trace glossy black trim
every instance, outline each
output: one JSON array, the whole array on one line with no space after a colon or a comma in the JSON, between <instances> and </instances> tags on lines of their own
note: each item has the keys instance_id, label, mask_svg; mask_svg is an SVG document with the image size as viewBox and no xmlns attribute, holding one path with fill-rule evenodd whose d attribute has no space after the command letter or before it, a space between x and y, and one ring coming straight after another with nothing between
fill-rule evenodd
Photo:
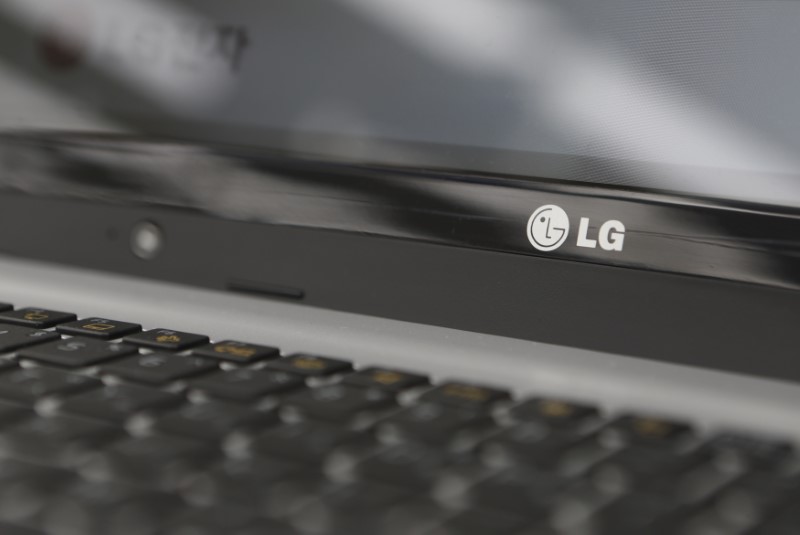
<instances>
[{"instance_id":1,"label":"glossy black trim","mask_svg":"<svg viewBox=\"0 0 800 535\"><path fill-rule=\"evenodd\" d=\"M794 210L691 198L660 192L612 189L528 178L392 168L249 151L112 139L76 138L19 138L0 145L0 170L5 191L0 191L0 253L224 291L236 291L345 311L610 352L687 365L800 381L796 350L800 303L798 296L798 215ZM558 204L570 213L573 229L584 216L596 223L612 218L625 222L627 230L623 252L581 249L569 242L553 253L536 252L526 238L527 217L542 204ZM131 252L129 234L141 221L151 221L164 231L165 245L156 257L145 261Z\"/></svg>"},{"instance_id":2,"label":"glossy black trim","mask_svg":"<svg viewBox=\"0 0 800 535\"><path fill-rule=\"evenodd\" d=\"M719 279L797 290L800 286L800 209L689 197L673 193L609 187L522 177L397 168L342 161L322 161L308 156L258 152L226 147L203 147L117 138L80 137L65 138L9 137L1 143L5 171L0 185L5 191L140 206L164 206L199 211L219 218L385 237L428 243ZM568 240L557 250L541 253L527 239L527 220L538 207L553 204L569 213L571 231ZM580 218L589 218L588 237L596 239L600 225L611 219L625 224L624 250L618 251L577 247Z\"/></svg>"},{"instance_id":3,"label":"glossy black trim","mask_svg":"<svg viewBox=\"0 0 800 535\"><path fill-rule=\"evenodd\" d=\"M797 360L797 326L800 319L800 302L795 291L738 283L546 258L292 226L221 220L207 215L164 207L138 207L0 193L0 253L150 279L227 291L231 280L248 281L267 289L292 288L303 291L302 304L413 322L609 352L668 362L800 382L800 367ZM130 250L127 234L141 219L156 222L164 231L167 241L160 254L148 262L137 257ZM114 298L114 287L105 283L96 290ZM258 295L269 299L277 296L268 292ZM420 350L409 339L409 350ZM162 305L154 296L153 308ZM216 305L208 299L207 311Z\"/></svg>"}]
</instances>

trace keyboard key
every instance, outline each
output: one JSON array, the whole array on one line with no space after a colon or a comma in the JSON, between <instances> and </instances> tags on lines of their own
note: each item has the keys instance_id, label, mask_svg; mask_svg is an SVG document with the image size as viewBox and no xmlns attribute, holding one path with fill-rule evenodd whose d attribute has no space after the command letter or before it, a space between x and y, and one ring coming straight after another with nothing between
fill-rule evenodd
<instances>
[{"instance_id":1,"label":"keyboard key","mask_svg":"<svg viewBox=\"0 0 800 535\"><path fill-rule=\"evenodd\" d=\"M36 516L49 501L56 497L77 480L76 475L68 470L31 464L15 460L4 459L0 461L0 517L3 521L30 525L35 523ZM0 529L0 533L7 535L5 530ZM4 527L0 522L0 528Z\"/></svg>"},{"instance_id":2,"label":"keyboard key","mask_svg":"<svg viewBox=\"0 0 800 535\"><path fill-rule=\"evenodd\" d=\"M236 405L213 401L184 405L176 411L164 414L155 424L155 429L164 433L182 435L194 438L210 440L220 440L230 433L236 430L263 428L278 421L277 415L273 412L259 411Z\"/></svg>"},{"instance_id":3,"label":"keyboard key","mask_svg":"<svg viewBox=\"0 0 800 535\"><path fill-rule=\"evenodd\" d=\"M158 435L129 438L114 443L93 455L86 463L81 471L93 479L107 481L114 480L143 486L154 489L173 490L183 479L200 470L205 470L209 462L221 454L219 450L206 444L177 437Z\"/></svg>"},{"instance_id":4,"label":"keyboard key","mask_svg":"<svg viewBox=\"0 0 800 535\"><path fill-rule=\"evenodd\" d=\"M674 448L681 445L684 441L692 436L692 429L686 423L644 416L631 416L622 416L604 430L603 434L614 441L652 447Z\"/></svg>"},{"instance_id":5,"label":"keyboard key","mask_svg":"<svg viewBox=\"0 0 800 535\"><path fill-rule=\"evenodd\" d=\"M600 414L597 408L592 406L554 399L537 398L527 400L509 409L511 418L519 422L536 422L545 424L550 427L559 429L579 427L588 421L596 420Z\"/></svg>"},{"instance_id":6,"label":"keyboard key","mask_svg":"<svg viewBox=\"0 0 800 535\"><path fill-rule=\"evenodd\" d=\"M287 397L282 406L282 411L287 414L305 419L315 419L336 422L344 422L352 419L361 414L388 408L394 405L394 396L384 390L353 387L341 384L332 384L302 391Z\"/></svg>"},{"instance_id":7,"label":"keyboard key","mask_svg":"<svg viewBox=\"0 0 800 535\"><path fill-rule=\"evenodd\" d=\"M3 324L0 324L0 353L9 352L22 348L60 339L59 335L53 332L33 329L26 327L21 327Z\"/></svg>"},{"instance_id":8,"label":"keyboard key","mask_svg":"<svg viewBox=\"0 0 800 535\"><path fill-rule=\"evenodd\" d=\"M202 335L182 332L165 329L155 329L125 337L125 341L137 345L154 349L174 351L180 351L204 344L209 343L209 337Z\"/></svg>"},{"instance_id":9,"label":"keyboard key","mask_svg":"<svg viewBox=\"0 0 800 535\"><path fill-rule=\"evenodd\" d=\"M0 427L4 427L32 417L38 417L34 411L26 407L0 401Z\"/></svg>"},{"instance_id":10,"label":"keyboard key","mask_svg":"<svg viewBox=\"0 0 800 535\"><path fill-rule=\"evenodd\" d=\"M102 318L92 317L64 324L58 326L57 330L65 334L110 340L118 338L141 331L141 325Z\"/></svg>"},{"instance_id":11,"label":"keyboard key","mask_svg":"<svg viewBox=\"0 0 800 535\"><path fill-rule=\"evenodd\" d=\"M530 465L540 467L555 467L566 452L579 444L583 440L581 436L575 434L563 432L552 432L538 423L523 423L503 430L487 438L481 445L486 457L498 461L504 466L519 464Z\"/></svg>"},{"instance_id":12,"label":"keyboard key","mask_svg":"<svg viewBox=\"0 0 800 535\"><path fill-rule=\"evenodd\" d=\"M532 518L544 518L546 513L555 503L564 498L575 485L574 481L551 472L516 468L511 468L491 476L479 482L467 491L468 499L473 506L479 506Z\"/></svg>"},{"instance_id":13,"label":"keyboard key","mask_svg":"<svg viewBox=\"0 0 800 535\"><path fill-rule=\"evenodd\" d=\"M183 403L183 398L175 394L154 389L128 385L112 385L68 398L60 407L63 412L120 423L136 413L168 408Z\"/></svg>"},{"instance_id":14,"label":"keyboard key","mask_svg":"<svg viewBox=\"0 0 800 535\"><path fill-rule=\"evenodd\" d=\"M181 505L177 497L168 494L153 492L113 482L97 482L81 481L70 487L48 503L41 515L41 524L48 535L104 535L128 533L138 535L156 535L165 521L173 514L180 510Z\"/></svg>"},{"instance_id":15,"label":"keyboard key","mask_svg":"<svg viewBox=\"0 0 800 535\"><path fill-rule=\"evenodd\" d=\"M164 534L189 535L300 535L295 530L287 525L274 520L259 518L253 513L243 511L239 508L208 508L188 510L186 514L181 515L166 528Z\"/></svg>"},{"instance_id":16,"label":"keyboard key","mask_svg":"<svg viewBox=\"0 0 800 535\"><path fill-rule=\"evenodd\" d=\"M282 457L299 462L314 464L321 464L330 453L338 447L347 444L368 441L368 436L348 430L342 426L307 422L292 424L287 424L268 430L260 435L252 444L252 450L261 455Z\"/></svg>"},{"instance_id":17,"label":"keyboard key","mask_svg":"<svg viewBox=\"0 0 800 535\"><path fill-rule=\"evenodd\" d=\"M438 386L419 397L421 401L433 403L440 403L458 408L471 409L483 409L487 408L497 401L509 399L511 395L506 391L475 385L463 383L451 382Z\"/></svg>"},{"instance_id":18,"label":"keyboard key","mask_svg":"<svg viewBox=\"0 0 800 535\"><path fill-rule=\"evenodd\" d=\"M442 471L450 462L444 450L415 443L408 443L382 447L365 458L354 468L359 476L406 488L425 489L430 488L440 475Z\"/></svg>"},{"instance_id":19,"label":"keyboard key","mask_svg":"<svg viewBox=\"0 0 800 535\"><path fill-rule=\"evenodd\" d=\"M232 401L243 402L249 402L265 396L277 394L305 387L305 379L301 376L284 372L243 368L213 374L190 381L190 387L201 391L211 397Z\"/></svg>"},{"instance_id":20,"label":"keyboard key","mask_svg":"<svg viewBox=\"0 0 800 535\"><path fill-rule=\"evenodd\" d=\"M266 534L273 535L303 535L292 527L278 521L268 519L260 518L232 532L225 532L231 535L262 535ZM206 531L210 535L220 532L214 532Z\"/></svg>"},{"instance_id":21,"label":"keyboard key","mask_svg":"<svg viewBox=\"0 0 800 535\"><path fill-rule=\"evenodd\" d=\"M429 443L446 443L451 441L461 433L472 430L484 430L493 422L486 412L465 411L431 403L424 403L407 408L392 415L378 423L378 431L381 436L390 441L419 441Z\"/></svg>"},{"instance_id":22,"label":"keyboard key","mask_svg":"<svg viewBox=\"0 0 800 535\"><path fill-rule=\"evenodd\" d=\"M216 370L218 366L215 361L199 357L189 356L183 356L165 353L151 353L153 354L138 355L122 359L101 367L101 373L113 375L131 381L157 385L163 384Z\"/></svg>"},{"instance_id":23,"label":"keyboard key","mask_svg":"<svg viewBox=\"0 0 800 535\"><path fill-rule=\"evenodd\" d=\"M322 476L318 471L305 465L286 461L284 458L258 457L259 458L227 459L220 464L198 474L189 481L183 493L187 500L194 505L204 507L217 505L241 507L250 510L268 510L273 505L279 506L280 491L279 486L288 481L302 481L318 483Z\"/></svg>"},{"instance_id":24,"label":"keyboard key","mask_svg":"<svg viewBox=\"0 0 800 535\"><path fill-rule=\"evenodd\" d=\"M0 312L4 312L13 309L13 305L8 303L2 302L0 302Z\"/></svg>"},{"instance_id":25,"label":"keyboard key","mask_svg":"<svg viewBox=\"0 0 800 535\"><path fill-rule=\"evenodd\" d=\"M772 517L776 512L785 507L795 505L800 487L800 481L797 477L789 478L779 478L767 473L755 472L743 476L722 490L714 499L714 508L718 515L731 525L742 527L749 527L757 523Z\"/></svg>"},{"instance_id":26,"label":"keyboard key","mask_svg":"<svg viewBox=\"0 0 800 535\"><path fill-rule=\"evenodd\" d=\"M347 371L352 369L352 364L346 361L325 357L311 355L299 354L272 361L267 364L267 368L272 369L289 372L305 376L326 376Z\"/></svg>"},{"instance_id":27,"label":"keyboard key","mask_svg":"<svg viewBox=\"0 0 800 535\"><path fill-rule=\"evenodd\" d=\"M18 525L13 525L2 522L0 522L0 532L4 535L45 535L43 532L25 527Z\"/></svg>"},{"instance_id":28,"label":"keyboard key","mask_svg":"<svg viewBox=\"0 0 800 535\"><path fill-rule=\"evenodd\" d=\"M403 534L428 535L430 531L454 515L452 508L446 507L427 495L423 494L418 497L401 503L388 509L385 513L385 531L378 532L387 535L399 535ZM529 535L520 533L519 535Z\"/></svg>"},{"instance_id":29,"label":"keyboard key","mask_svg":"<svg viewBox=\"0 0 800 535\"><path fill-rule=\"evenodd\" d=\"M666 479L670 486L674 486L680 476L699 466L707 461L707 455L697 454L678 455L668 450L632 446L621 449L591 469L591 477L599 487L615 493L619 493L646 487L650 490L664 490L668 492L681 490L676 488L659 488L662 478Z\"/></svg>"},{"instance_id":30,"label":"keyboard key","mask_svg":"<svg viewBox=\"0 0 800 535\"><path fill-rule=\"evenodd\" d=\"M354 373L346 375L342 382L356 386L384 389L395 392L399 392L410 388L429 384L429 379L425 376L397 370L373 367L358 371Z\"/></svg>"},{"instance_id":31,"label":"keyboard key","mask_svg":"<svg viewBox=\"0 0 800 535\"><path fill-rule=\"evenodd\" d=\"M663 520L670 518L677 509L676 505L659 497L646 494L631 494L621 498L602 509L592 518L592 523L600 528L600 533L617 533L625 535L658 533L656 527Z\"/></svg>"},{"instance_id":32,"label":"keyboard key","mask_svg":"<svg viewBox=\"0 0 800 535\"><path fill-rule=\"evenodd\" d=\"M412 494L407 490L372 482L361 481L335 485L327 488L315 496L304 506L293 513L293 523L305 533L340 534L365 534L386 533L384 524L387 510L411 498Z\"/></svg>"},{"instance_id":33,"label":"keyboard key","mask_svg":"<svg viewBox=\"0 0 800 535\"><path fill-rule=\"evenodd\" d=\"M764 438L757 436L739 433L722 433L711 438L704 446L720 465L740 470L752 469L765 470L775 470L781 468L793 455L794 449L790 442L785 440Z\"/></svg>"},{"instance_id":34,"label":"keyboard key","mask_svg":"<svg viewBox=\"0 0 800 535\"><path fill-rule=\"evenodd\" d=\"M123 428L101 422L66 416L53 416L51 417L37 417L6 429L0 436L0 452L6 456L31 460L45 464L66 465L79 454L96 448L124 434Z\"/></svg>"},{"instance_id":35,"label":"keyboard key","mask_svg":"<svg viewBox=\"0 0 800 535\"><path fill-rule=\"evenodd\" d=\"M448 519L443 523L423 535L483 535L490 534L494 535L519 534L521 530L530 524L530 520L523 517L495 511L474 509L467 511L463 511ZM543 531L530 533L540 533L544 535L548 532Z\"/></svg>"},{"instance_id":36,"label":"keyboard key","mask_svg":"<svg viewBox=\"0 0 800 535\"><path fill-rule=\"evenodd\" d=\"M137 352L137 348L131 345L110 343L97 340L72 338L63 340L58 340L29 348L22 349L18 354L19 357L61 367L76 368L85 367L135 353Z\"/></svg>"},{"instance_id":37,"label":"keyboard key","mask_svg":"<svg viewBox=\"0 0 800 535\"><path fill-rule=\"evenodd\" d=\"M746 535L797 535L800 524L800 509L796 507L789 507L784 509L773 518L767 520L765 524L752 531L748 531Z\"/></svg>"},{"instance_id":38,"label":"keyboard key","mask_svg":"<svg viewBox=\"0 0 800 535\"><path fill-rule=\"evenodd\" d=\"M192 354L199 356L219 359L240 364L248 364L265 360L279 357L280 353L278 348L253 344L249 344L236 341L226 340L195 349Z\"/></svg>"},{"instance_id":39,"label":"keyboard key","mask_svg":"<svg viewBox=\"0 0 800 535\"><path fill-rule=\"evenodd\" d=\"M64 396L91 389L102 387L102 382L94 378L52 369L38 368L20 368L0 374L0 398L12 401L31 404L46 396Z\"/></svg>"},{"instance_id":40,"label":"keyboard key","mask_svg":"<svg viewBox=\"0 0 800 535\"><path fill-rule=\"evenodd\" d=\"M75 320L76 314L29 307L12 311L8 311L0 313L0 323L8 323L32 328L43 329L53 327L59 324Z\"/></svg>"}]
</instances>

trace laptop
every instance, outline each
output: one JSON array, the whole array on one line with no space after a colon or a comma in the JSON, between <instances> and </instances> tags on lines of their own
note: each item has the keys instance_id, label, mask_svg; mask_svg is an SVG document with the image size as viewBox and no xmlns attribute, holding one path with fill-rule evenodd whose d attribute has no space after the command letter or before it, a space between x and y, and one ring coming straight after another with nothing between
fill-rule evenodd
<instances>
[{"instance_id":1,"label":"laptop","mask_svg":"<svg viewBox=\"0 0 800 535\"><path fill-rule=\"evenodd\" d=\"M800 3L780 1L666 1L304 0L296 2L80 0L2 0L0 6L0 532L4 535L786 535L799 533L800 366L797 362L800 273L800 119L796 62Z\"/></svg>"}]
</instances>

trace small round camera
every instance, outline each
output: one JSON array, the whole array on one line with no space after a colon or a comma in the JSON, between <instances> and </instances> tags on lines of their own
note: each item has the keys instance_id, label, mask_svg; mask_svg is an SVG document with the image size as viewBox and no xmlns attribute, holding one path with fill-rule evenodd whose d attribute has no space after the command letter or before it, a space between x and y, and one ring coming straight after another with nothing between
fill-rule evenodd
<instances>
[{"instance_id":1,"label":"small round camera","mask_svg":"<svg viewBox=\"0 0 800 535\"><path fill-rule=\"evenodd\" d=\"M164 234L162 229L154 223L149 221L143 221L136 224L132 229L130 239L130 247L135 256L145 260L149 260L155 258L163 248L164 244Z\"/></svg>"}]
</instances>

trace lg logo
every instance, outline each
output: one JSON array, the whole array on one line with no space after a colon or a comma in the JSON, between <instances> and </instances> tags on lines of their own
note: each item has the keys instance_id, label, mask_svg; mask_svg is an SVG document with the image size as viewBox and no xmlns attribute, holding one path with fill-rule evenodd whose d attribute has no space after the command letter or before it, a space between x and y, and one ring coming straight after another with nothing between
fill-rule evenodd
<instances>
[{"instance_id":1,"label":"lg logo","mask_svg":"<svg viewBox=\"0 0 800 535\"><path fill-rule=\"evenodd\" d=\"M532 245L539 250L544 251L551 251L556 249L561 246L568 237L570 225L568 217L565 211L556 205L545 205L536 210L529 219L528 224L528 238Z\"/></svg>"},{"instance_id":2,"label":"lg logo","mask_svg":"<svg viewBox=\"0 0 800 535\"><path fill-rule=\"evenodd\" d=\"M551 251L560 247L568 239L570 227L569 217L563 209L555 205L546 205L537 209L528 220L527 235L530 242L535 248L541 251ZM596 239L589 237L590 219L583 216L580 220L576 245L579 247L595 249L598 245L605 251L622 251L624 243L625 227L620 221L610 220L603 223L600 227Z\"/></svg>"}]
</instances>

